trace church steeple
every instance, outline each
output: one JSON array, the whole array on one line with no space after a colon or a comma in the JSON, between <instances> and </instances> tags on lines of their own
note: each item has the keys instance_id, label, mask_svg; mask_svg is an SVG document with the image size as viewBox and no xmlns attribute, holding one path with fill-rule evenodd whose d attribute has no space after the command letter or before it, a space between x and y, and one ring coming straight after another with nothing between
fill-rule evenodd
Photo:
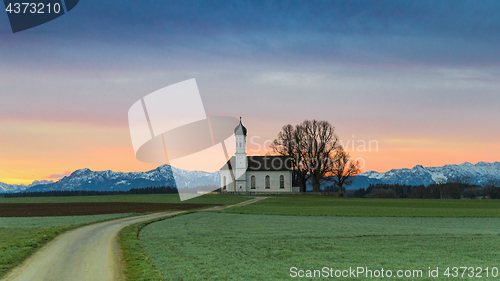
<instances>
[{"instance_id":1,"label":"church steeple","mask_svg":"<svg viewBox=\"0 0 500 281\"><path fill-rule=\"evenodd\" d=\"M246 191L246 176L247 162L246 141L247 129L243 126L241 120L241 116L239 125L235 128L234 132L236 141L236 151L235 156L236 160L235 167L236 191Z\"/></svg>"},{"instance_id":2,"label":"church steeple","mask_svg":"<svg viewBox=\"0 0 500 281\"><path fill-rule=\"evenodd\" d=\"M246 136L247 134L247 129L243 126L241 120L241 116L240 118L240 122L239 124L234 130L235 135L242 135Z\"/></svg>"},{"instance_id":3,"label":"church steeple","mask_svg":"<svg viewBox=\"0 0 500 281\"><path fill-rule=\"evenodd\" d=\"M246 141L247 129L243 126L241 120L241 116L240 118L240 122L238 126L234 129L234 132L236 140L236 153L239 154L245 154L245 158L246 156Z\"/></svg>"}]
</instances>

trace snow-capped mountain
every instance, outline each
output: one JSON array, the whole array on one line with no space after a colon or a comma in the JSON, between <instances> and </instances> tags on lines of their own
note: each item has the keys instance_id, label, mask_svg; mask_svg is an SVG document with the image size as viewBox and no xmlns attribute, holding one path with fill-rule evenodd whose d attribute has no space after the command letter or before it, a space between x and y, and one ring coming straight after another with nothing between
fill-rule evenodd
<instances>
[{"instance_id":1,"label":"snow-capped mountain","mask_svg":"<svg viewBox=\"0 0 500 281\"><path fill-rule=\"evenodd\" d=\"M46 184L53 183L53 181L42 180L40 181L36 180L32 183L28 185L20 184L19 185L13 184L9 184L1 183L0 181L0 193L18 192L23 191L33 186L41 184Z\"/></svg>"},{"instance_id":2,"label":"snow-capped mountain","mask_svg":"<svg viewBox=\"0 0 500 281\"><path fill-rule=\"evenodd\" d=\"M200 171L190 171L178 169L167 165L162 165L155 169L145 172L132 172L128 173L108 171L92 171L88 169L80 169L56 182L48 181L36 181L29 185L12 185L0 183L0 193L28 191L73 190L123 191L133 188L139 188L157 186L175 186L176 183L173 176L172 169L178 174L177 187L194 187L206 185L220 185L220 172L211 173ZM365 188L372 184L384 183L389 184L422 185L429 185L440 179L446 180L452 178L469 177L472 183L480 185L492 178L500 179L500 162L489 163L481 162L474 165L466 162L458 165L447 165L440 167L425 167L418 165L410 169L394 169L384 173L380 173L373 171L363 173L354 177L354 183L347 188L352 189ZM324 183L328 185L332 183Z\"/></svg>"},{"instance_id":3,"label":"snow-capped mountain","mask_svg":"<svg viewBox=\"0 0 500 281\"><path fill-rule=\"evenodd\" d=\"M355 177L354 183L349 189L365 188L372 184L382 183L387 184L422 185L429 185L439 180L445 181L449 179L466 177L470 178L472 184L482 185L486 181L492 178L500 179L500 162L488 163L484 162L480 162L475 165L467 162L457 165L447 165L440 167L425 167L418 165L410 169L394 169L384 173L380 173L373 171L363 173Z\"/></svg>"},{"instance_id":4,"label":"snow-capped mountain","mask_svg":"<svg viewBox=\"0 0 500 281\"><path fill-rule=\"evenodd\" d=\"M190 171L178 169L167 165L162 165L155 169L145 172L130 172L130 173L107 171L92 171L89 169L82 169L74 171L71 175L65 177L56 182L48 182L33 184L29 186L18 186L6 185L8 187L1 192L17 192L24 191L28 192L37 191L64 190L85 190L108 191L127 191L133 188L139 188L159 186L176 186L176 182L178 188L187 187L194 187L206 185L220 185L220 172L211 173L199 171ZM176 171L177 179L177 183L174 179L172 170Z\"/></svg>"}]
</instances>

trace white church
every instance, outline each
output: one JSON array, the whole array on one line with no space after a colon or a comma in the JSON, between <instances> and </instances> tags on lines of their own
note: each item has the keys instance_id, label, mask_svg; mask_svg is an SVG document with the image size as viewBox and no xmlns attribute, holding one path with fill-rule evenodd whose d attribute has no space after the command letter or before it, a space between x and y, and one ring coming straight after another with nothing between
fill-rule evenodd
<instances>
[{"instance_id":1,"label":"white church","mask_svg":"<svg viewBox=\"0 0 500 281\"><path fill-rule=\"evenodd\" d=\"M300 192L299 186L293 186L291 157L282 156L247 156L246 149L246 143L247 129L242 125L240 117L240 124L234 129L234 133L236 140L236 151L234 156L220 169L221 175L221 192L227 192L231 193L235 192L256 193L285 193Z\"/></svg>"}]
</instances>

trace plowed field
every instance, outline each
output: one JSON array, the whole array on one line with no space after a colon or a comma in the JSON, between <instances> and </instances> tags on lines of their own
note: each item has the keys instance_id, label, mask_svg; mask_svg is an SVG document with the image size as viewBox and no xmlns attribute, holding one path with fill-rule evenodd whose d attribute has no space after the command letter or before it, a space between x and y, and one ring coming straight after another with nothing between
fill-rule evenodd
<instances>
[{"instance_id":1,"label":"plowed field","mask_svg":"<svg viewBox=\"0 0 500 281\"><path fill-rule=\"evenodd\" d=\"M80 203L0 203L0 217L31 217L54 216L72 216L121 213L140 213L173 210L185 210L213 206L217 206L213 204L192 204L170 203L137 203L115 202L102 203L98 202L88 202Z\"/></svg>"}]
</instances>

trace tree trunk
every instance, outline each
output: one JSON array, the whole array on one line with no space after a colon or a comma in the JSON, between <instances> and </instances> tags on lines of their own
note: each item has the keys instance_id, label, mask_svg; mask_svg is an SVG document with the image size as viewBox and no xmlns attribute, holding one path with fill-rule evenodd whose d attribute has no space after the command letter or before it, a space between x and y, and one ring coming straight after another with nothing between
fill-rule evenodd
<instances>
[{"instance_id":1,"label":"tree trunk","mask_svg":"<svg viewBox=\"0 0 500 281\"><path fill-rule=\"evenodd\" d=\"M303 181L301 181L300 184L300 191L302 192L306 192L306 183Z\"/></svg>"},{"instance_id":2,"label":"tree trunk","mask_svg":"<svg viewBox=\"0 0 500 281\"><path fill-rule=\"evenodd\" d=\"M313 191L316 192L320 192L320 182L317 180L313 179Z\"/></svg>"}]
</instances>

